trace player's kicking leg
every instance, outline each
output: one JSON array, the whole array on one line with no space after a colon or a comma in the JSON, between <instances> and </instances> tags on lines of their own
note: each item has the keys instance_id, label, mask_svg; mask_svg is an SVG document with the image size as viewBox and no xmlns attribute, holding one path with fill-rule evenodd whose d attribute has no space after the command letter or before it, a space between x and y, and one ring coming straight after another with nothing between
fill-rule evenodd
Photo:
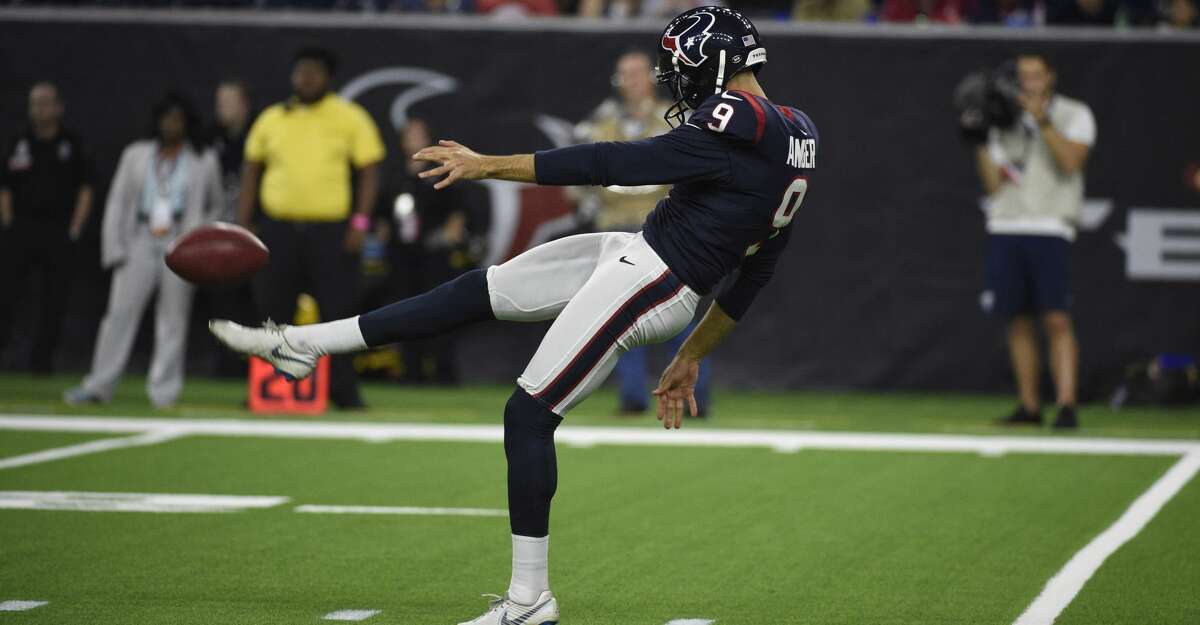
<instances>
[{"instance_id":1,"label":"player's kicking leg","mask_svg":"<svg viewBox=\"0 0 1200 625\"><path fill-rule=\"evenodd\" d=\"M248 327L224 320L212 320L209 324L211 332L230 349L266 360L285 376L296 379L307 378L322 355L359 351L403 341L429 338L475 322L493 319L516 321L540 321L554 318L592 274L603 250L619 244L619 240L605 233L569 237L541 245L501 265L485 270L470 271L423 294L397 302L357 317L304 326L289 326L267 322L261 327Z\"/></svg>"}]
</instances>

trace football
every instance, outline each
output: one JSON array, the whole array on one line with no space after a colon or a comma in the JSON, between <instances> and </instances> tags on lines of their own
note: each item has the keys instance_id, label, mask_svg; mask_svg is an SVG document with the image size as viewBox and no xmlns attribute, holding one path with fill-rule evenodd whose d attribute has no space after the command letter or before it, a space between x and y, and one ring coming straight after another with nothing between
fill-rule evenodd
<instances>
[{"instance_id":1,"label":"football","mask_svg":"<svg viewBox=\"0 0 1200 625\"><path fill-rule=\"evenodd\" d=\"M242 227L229 223L217 222L196 228L180 236L169 245L165 259L167 266L175 273L189 282L205 285L231 285L245 282L268 261L269 249L254 234Z\"/></svg>"}]
</instances>

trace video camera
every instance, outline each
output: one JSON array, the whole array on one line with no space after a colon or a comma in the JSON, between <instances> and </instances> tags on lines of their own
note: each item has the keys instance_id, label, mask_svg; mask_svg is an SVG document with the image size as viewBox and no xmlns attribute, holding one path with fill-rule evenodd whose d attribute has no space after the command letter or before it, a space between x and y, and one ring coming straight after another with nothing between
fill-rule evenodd
<instances>
[{"instance_id":1,"label":"video camera","mask_svg":"<svg viewBox=\"0 0 1200 625\"><path fill-rule=\"evenodd\" d=\"M985 144L990 128L1009 128L1018 120L1021 109L1018 99L1021 89L1017 76L1015 60L1011 60L994 69L983 69L970 73L961 80L954 92L953 103L958 116L958 123L963 139L971 145Z\"/></svg>"}]
</instances>

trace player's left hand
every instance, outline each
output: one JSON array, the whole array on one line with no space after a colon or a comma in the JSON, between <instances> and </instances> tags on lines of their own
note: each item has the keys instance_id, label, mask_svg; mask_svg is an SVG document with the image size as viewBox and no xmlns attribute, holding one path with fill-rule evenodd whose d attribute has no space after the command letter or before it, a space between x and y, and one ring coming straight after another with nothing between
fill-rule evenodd
<instances>
[{"instance_id":1,"label":"player's left hand","mask_svg":"<svg viewBox=\"0 0 1200 625\"><path fill-rule=\"evenodd\" d=\"M699 361L681 358L677 355L668 366L662 375L658 386L652 393L657 399L657 417L667 429L681 427L686 405L693 417L698 416L698 406L694 395L694 391L699 375Z\"/></svg>"},{"instance_id":2,"label":"player's left hand","mask_svg":"<svg viewBox=\"0 0 1200 625\"><path fill-rule=\"evenodd\" d=\"M433 162L439 165L418 174L420 178L428 178L446 175L434 185L435 189L444 189L460 179L477 180L485 177L484 161L486 157L454 141L440 140L437 146L430 146L422 149L413 155L413 160Z\"/></svg>"}]
</instances>

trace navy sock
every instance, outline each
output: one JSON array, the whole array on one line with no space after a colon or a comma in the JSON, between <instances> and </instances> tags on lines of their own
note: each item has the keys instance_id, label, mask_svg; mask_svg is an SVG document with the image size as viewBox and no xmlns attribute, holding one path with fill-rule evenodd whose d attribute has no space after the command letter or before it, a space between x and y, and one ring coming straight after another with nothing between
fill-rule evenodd
<instances>
[{"instance_id":1,"label":"navy sock","mask_svg":"<svg viewBox=\"0 0 1200 625\"><path fill-rule=\"evenodd\" d=\"M467 324L495 318L491 307L485 270L476 268L423 294L402 300L359 316L359 327L363 338L368 348L409 340L429 338Z\"/></svg>"},{"instance_id":2,"label":"navy sock","mask_svg":"<svg viewBox=\"0 0 1200 625\"><path fill-rule=\"evenodd\" d=\"M507 403L504 418L504 445L508 466L508 491L511 534L536 538L548 535L550 505L557 487L557 469L554 445L554 432L563 419L522 389L517 387Z\"/></svg>"}]
</instances>

